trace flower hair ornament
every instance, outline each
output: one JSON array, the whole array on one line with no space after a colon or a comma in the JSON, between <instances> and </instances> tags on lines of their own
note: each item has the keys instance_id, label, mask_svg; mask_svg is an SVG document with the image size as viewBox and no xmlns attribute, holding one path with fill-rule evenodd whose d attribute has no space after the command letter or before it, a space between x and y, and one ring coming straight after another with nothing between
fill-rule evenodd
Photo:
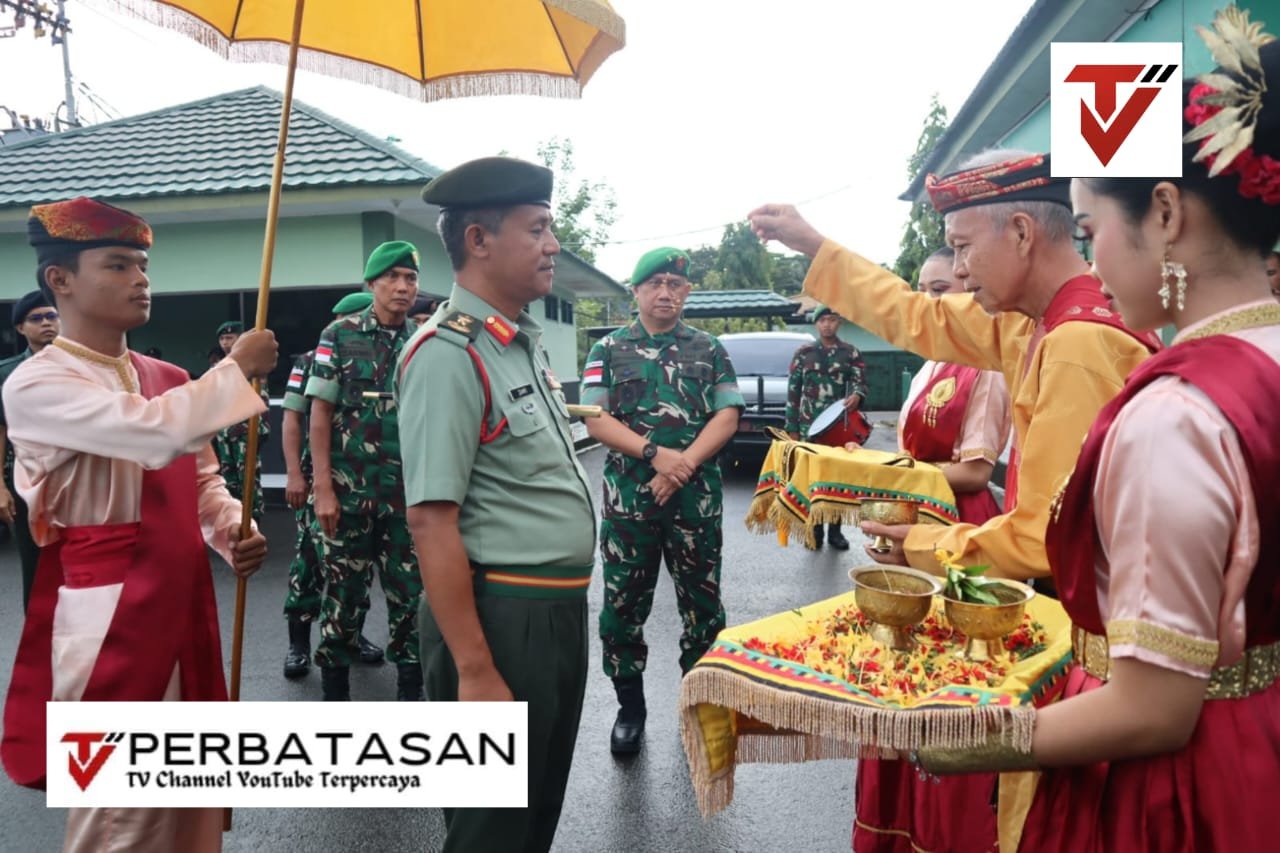
<instances>
[{"instance_id":1,"label":"flower hair ornament","mask_svg":"<svg viewBox=\"0 0 1280 853\"><path fill-rule=\"evenodd\" d=\"M1184 136L1184 143L1203 141L1192 161L1205 163L1210 177L1226 174L1240 175L1239 192L1244 198L1257 198L1269 205L1280 204L1280 161L1254 151L1252 145L1267 83L1259 49L1274 40L1274 36L1263 32L1261 22L1249 22L1248 13L1233 5L1220 10L1215 16L1212 30L1198 26L1197 30L1211 52L1219 70L1199 76L1191 91L1184 117L1195 127Z\"/></svg>"}]
</instances>

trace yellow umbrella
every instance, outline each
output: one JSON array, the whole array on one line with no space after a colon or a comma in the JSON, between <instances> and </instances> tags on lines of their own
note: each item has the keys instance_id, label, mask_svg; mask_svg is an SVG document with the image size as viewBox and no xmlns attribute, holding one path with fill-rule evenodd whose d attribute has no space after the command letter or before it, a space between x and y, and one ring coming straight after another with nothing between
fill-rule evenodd
<instances>
[{"instance_id":1,"label":"yellow umbrella","mask_svg":"<svg viewBox=\"0 0 1280 853\"><path fill-rule=\"evenodd\" d=\"M344 77L426 100L468 96L514 94L575 97L605 59L625 44L625 23L604 0L335 0L98 0L102 4L183 33L232 60L282 62L287 65L280 130L269 199L255 328L265 327L281 183L296 67ZM237 588L229 697L238 701L246 585L241 579ZM257 457L257 417L250 423L241 536L249 535L251 498Z\"/></svg>"}]
</instances>

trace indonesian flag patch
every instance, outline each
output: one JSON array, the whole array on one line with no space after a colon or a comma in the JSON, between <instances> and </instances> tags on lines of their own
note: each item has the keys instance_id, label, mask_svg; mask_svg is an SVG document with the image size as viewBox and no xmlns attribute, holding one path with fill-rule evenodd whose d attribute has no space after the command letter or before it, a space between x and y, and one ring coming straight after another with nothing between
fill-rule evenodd
<instances>
[{"instance_id":1,"label":"indonesian flag patch","mask_svg":"<svg viewBox=\"0 0 1280 853\"><path fill-rule=\"evenodd\" d=\"M592 361L585 364L582 376L582 385L602 384L603 380L603 373L604 361Z\"/></svg>"},{"instance_id":2,"label":"indonesian flag patch","mask_svg":"<svg viewBox=\"0 0 1280 853\"><path fill-rule=\"evenodd\" d=\"M332 345L326 342L322 342L317 347L315 354L315 361L322 364L331 364L332 360Z\"/></svg>"},{"instance_id":3,"label":"indonesian flag patch","mask_svg":"<svg viewBox=\"0 0 1280 853\"><path fill-rule=\"evenodd\" d=\"M304 373L301 367L295 367L291 371L287 385L291 388L301 389Z\"/></svg>"}]
</instances>

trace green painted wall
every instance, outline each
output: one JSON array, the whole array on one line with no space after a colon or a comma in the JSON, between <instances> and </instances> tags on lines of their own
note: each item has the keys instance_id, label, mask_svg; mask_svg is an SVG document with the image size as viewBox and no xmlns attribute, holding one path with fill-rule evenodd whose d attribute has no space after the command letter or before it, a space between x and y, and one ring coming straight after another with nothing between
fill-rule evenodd
<instances>
[{"instance_id":1,"label":"green painted wall","mask_svg":"<svg viewBox=\"0 0 1280 853\"><path fill-rule=\"evenodd\" d=\"M1214 66L1209 51L1195 30L1196 24L1208 26L1217 10L1224 6L1223 0L1164 0L1119 38L1119 42L1160 42L1181 41L1184 46L1184 76L1205 73ZM1047 150L1050 144L1049 104L1047 100L1036 112L1000 140L999 147L1038 151ZM1249 11L1251 20L1264 22L1269 32L1275 32L1280 25L1280 0L1261 0L1236 4Z\"/></svg>"}]
</instances>

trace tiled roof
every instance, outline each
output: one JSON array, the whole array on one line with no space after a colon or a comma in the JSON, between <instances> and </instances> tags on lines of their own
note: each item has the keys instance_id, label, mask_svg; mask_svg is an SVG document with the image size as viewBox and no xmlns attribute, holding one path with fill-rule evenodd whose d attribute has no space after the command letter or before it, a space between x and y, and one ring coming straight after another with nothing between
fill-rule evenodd
<instances>
[{"instance_id":1,"label":"tiled roof","mask_svg":"<svg viewBox=\"0 0 1280 853\"><path fill-rule=\"evenodd\" d=\"M724 317L767 316L784 317L796 312L796 303L777 293L765 290L717 290L701 291L695 290L689 294L683 312L685 317Z\"/></svg>"},{"instance_id":2,"label":"tiled roof","mask_svg":"<svg viewBox=\"0 0 1280 853\"><path fill-rule=\"evenodd\" d=\"M270 185L282 100L280 93L259 86L71 131L38 137L0 148L0 208L36 203L82 194L121 199L266 191ZM439 169L389 143L295 100L287 146L284 185L287 189L416 183L439 174Z\"/></svg>"}]
</instances>

